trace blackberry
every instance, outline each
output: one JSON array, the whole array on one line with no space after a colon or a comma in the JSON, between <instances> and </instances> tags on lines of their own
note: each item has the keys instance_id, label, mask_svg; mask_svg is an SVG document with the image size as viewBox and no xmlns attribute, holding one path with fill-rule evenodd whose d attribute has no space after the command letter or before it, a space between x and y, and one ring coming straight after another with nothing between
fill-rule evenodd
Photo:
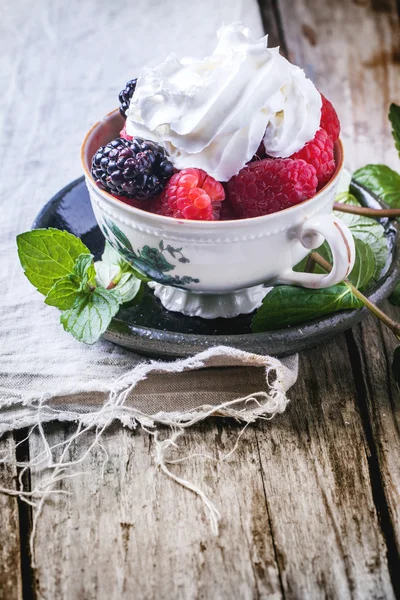
<instances>
[{"instance_id":1,"label":"blackberry","mask_svg":"<svg viewBox=\"0 0 400 600\"><path fill-rule=\"evenodd\" d=\"M136 87L137 79L132 79L126 83L125 87L119 94L120 107L119 110L121 115L125 118L126 116L126 110L129 108L130 102Z\"/></svg>"},{"instance_id":2,"label":"blackberry","mask_svg":"<svg viewBox=\"0 0 400 600\"><path fill-rule=\"evenodd\" d=\"M145 200L155 197L161 193L167 180L173 175L174 169L164 149L151 141L135 138L131 142L122 138L118 138L99 148L92 160L92 174L97 185L102 189L114 195L123 196L140 200Z\"/></svg>"}]
</instances>

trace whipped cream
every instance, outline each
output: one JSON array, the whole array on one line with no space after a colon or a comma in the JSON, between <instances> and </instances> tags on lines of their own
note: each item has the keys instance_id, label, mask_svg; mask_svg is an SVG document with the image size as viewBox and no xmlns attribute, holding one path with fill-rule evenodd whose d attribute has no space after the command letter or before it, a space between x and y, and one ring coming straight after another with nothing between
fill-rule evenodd
<instances>
[{"instance_id":1,"label":"whipped cream","mask_svg":"<svg viewBox=\"0 0 400 600\"><path fill-rule=\"evenodd\" d=\"M260 39L253 39L250 30L237 23L219 29L217 47L212 55L202 60L187 58L180 60L173 54L155 68L143 67L127 113L126 130L129 135L151 140L166 148L176 169L195 167L202 169L219 181L227 181L241 169L254 155L262 141L268 154L274 157L287 157L299 150L314 136L319 126L321 110L321 95L299 67L293 65L279 54L279 48L267 48L267 36Z\"/></svg>"}]
</instances>

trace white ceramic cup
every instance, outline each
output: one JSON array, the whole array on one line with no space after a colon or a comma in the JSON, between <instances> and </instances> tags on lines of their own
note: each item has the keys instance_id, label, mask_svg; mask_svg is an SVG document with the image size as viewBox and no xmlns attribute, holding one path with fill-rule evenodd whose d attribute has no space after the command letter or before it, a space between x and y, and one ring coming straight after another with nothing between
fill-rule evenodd
<instances>
[{"instance_id":1,"label":"white ceramic cup","mask_svg":"<svg viewBox=\"0 0 400 600\"><path fill-rule=\"evenodd\" d=\"M113 111L89 131L82 146L82 161L92 205L96 219L105 236L114 248L137 269L153 280L154 292L167 309L205 318L232 317L242 313L249 313L259 306L267 291L266 286L288 284L317 289L330 286L343 280L352 269L355 257L354 241L349 230L332 212L333 204L343 165L343 149L340 140L335 145L336 170L330 182L311 199L277 213L254 218L213 222L176 219L150 213L127 204L97 187L91 175L91 160L97 149L118 136L124 122L118 111ZM333 268L328 274L299 273L292 270L313 248L317 248L325 238L330 246L333 260Z\"/></svg>"}]
</instances>

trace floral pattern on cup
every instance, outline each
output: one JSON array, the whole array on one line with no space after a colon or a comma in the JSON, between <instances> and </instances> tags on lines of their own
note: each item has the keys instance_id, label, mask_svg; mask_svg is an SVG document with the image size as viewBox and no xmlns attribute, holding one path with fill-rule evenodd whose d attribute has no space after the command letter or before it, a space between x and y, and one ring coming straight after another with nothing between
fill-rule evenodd
<instances>
[{"instance_id":1,"label":"floral pattern on cup","mask_svg":"<svg viewBox=\"0 0 400 600\"><path fill-rule=\"evenodd\" d=\"M172 275L168 273L177 267L168 261L165 255L167 253L174 259L178 257L178 262L183 263L190 263L189 259L183 255L182 248L175 248L170 245L164 246L163 240L160 241L158 248L151 247L145 244L141 250L135 251L130 241L117 225L112 221L108 219L103 223L102 232L107 240L124 258L129 263L137 270L148 278L164 285L171 285L184 288L184 286L193 283L199 283L199 279L184 275L185 276Z\"/></svg>"}]
</instances>

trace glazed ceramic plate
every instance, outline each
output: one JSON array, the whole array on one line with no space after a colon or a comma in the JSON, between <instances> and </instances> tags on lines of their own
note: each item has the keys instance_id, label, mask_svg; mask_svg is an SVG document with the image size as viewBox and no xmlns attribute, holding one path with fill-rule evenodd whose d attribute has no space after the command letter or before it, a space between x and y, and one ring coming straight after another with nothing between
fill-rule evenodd
<instances>
[{"instance_id":1,"label":"glazed ceramic plate","mask_svg":"<svg viewBox=\"0 0 400 600\"><path fill-rule=\"evenodd\" d=\"M253 314L242 315L235 318L206 320L196 317L188 317L165 309L148 287L141 301L136 307L122 308L103 337L115 343L143 354L160 357L185 357L215 345L227 345L251 352L279 356L289 355L319 343L352 326L368 313L367 309L345 311L299 326L294 326L269 332L253 334L250 325ZM43 228L52 227L68 231L81 238L97 259L102 256L105 240L95 220L83 176L64 188L46 204L35 220L32 228ZM397 240L398 236L397 225L387 219L382 219L388 241L390 256L386 271L376 286L368 295L373 302L381 302L393 289L400 271ZM351 190L364 206L380 208L378 200L359 185L353 184Z\"/></svg>"}]
</instances>

